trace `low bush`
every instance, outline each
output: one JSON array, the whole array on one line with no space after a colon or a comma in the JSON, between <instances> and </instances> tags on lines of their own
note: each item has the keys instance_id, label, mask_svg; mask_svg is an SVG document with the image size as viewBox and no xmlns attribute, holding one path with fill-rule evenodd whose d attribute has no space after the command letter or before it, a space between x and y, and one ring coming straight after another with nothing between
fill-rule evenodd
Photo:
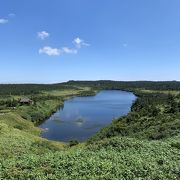
<instances>
[{"instance_id":1,"label":"low bush","mask_svg":"<svg viewBox=\"0 0 180 180\"><path fill-rule=\"evenodd\" d=\"M78 140L73 140L69 141L69 147L71 147L79 144Z\"/></svg>"}]
</instances>

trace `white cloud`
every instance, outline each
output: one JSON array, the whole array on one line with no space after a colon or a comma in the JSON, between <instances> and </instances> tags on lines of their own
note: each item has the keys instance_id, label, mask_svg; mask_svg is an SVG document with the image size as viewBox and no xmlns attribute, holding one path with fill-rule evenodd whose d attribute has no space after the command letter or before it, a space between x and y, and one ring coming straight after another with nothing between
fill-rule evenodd
<instances>
[{"instance_id":1,"label":"white cloud","mask_svg":"<svg viewBox=\"0 0 180 180\"><path fill-rule=\"evenodd\" d=\"M39 54L45 54L49 56L58 56L64 54L77 54L79 50L82 46L89 46L89 44L85 43L84 40L83 40L79 38L75 38L73 41L73 44L75 44L75 48L64 47L60 48L53 48L49 46L46 46L40 49L39 50ZM39 32L38 35L39 38L44 39L44 34L47 32L43 31L41 32ZM42 35L43 37L40 36ZM49 34L48 35L49 37Z\"/></svg>"},{"instance_id":2,"label":"white cloud","mask_svg":"<svg viewBox=\"0 0 180 180\"><path fill-rule=\"evenodd\" d=\"M74 43L77 48L81 48L81 43L82 45L83 40L82 40L78 37L76 38L75 38L73 42L74 42Z\"/></svg>"},{"instance_id":3,"label":"white cloud","mask_svg":"<svg viewBox=\"0 0 180 180\"><path fill-rule=\"evenodd\" d=\"M57 48L53 48L49 46L46 46L40 49L39 50L39 54L45 54L51 56L59 56L61 54L61 50Z\"/></svg>"},{"instance_id":4,"label":"white cloud","mask_svg":"<svg viewBox=\"0 0 180 180\"><path fill-rule=\"evenodd\" d=\"M8 19L5 19L1 18L0 20L0 24L4 24L8 23Z\"/></svg>"},{"instance_id":5,"label":"white cloud","mask_svg":"<svg viewBox=\"0 0 180 180\"><path fill-rule=\"evenodd\" d=\"M0 18L0 24L5 24L9 22L9 18L14 17L15 17L15 14L13 13L9 13L11 14L7 14L9 15L5 18Z\"/></svg>"},{"instance_id":6,"label":"white cloud","mask_svg":"<svg viewBox=\"0 0 180 180\"><path fill-rule=\"evenodd\" d=\"M45 54L49 56L58 56L64 54L76 54L78 53L77 49L72 49L67 47L59 48L53 48L49 46L46 46L40 49L39 50L39 54Z\"/></svg>"},{"instance_id":7,"label":"white cloud","mask_svg":"<svg viewBox=\"0 0 180 180\"><path fill-rule=\"evenodd\" d=\"M38 32L37 35L39 38L43 40L47 38L48 36L49 38L49 33L45 31L40 31L42 32Z\"/></svg>"},{"instance_id":8,"label":"white cloud","mask_svg":"<svg viewBox=\"0 0 180 180\"><path fill-rule=\"evenodd\" d=\"M73 42L75 44L76 48L80 49L82 46L90 46L90 44L84 42L84 40L83 40L78 37L74 39Z\"/></svg>"},{"instance_id":9,"label":"white cloud","mask_svg":"<svg viewBox=\"0 0 180 180\"><path fill-rule=\"evenodd\" d=\"M78 52L78 50L76 49L72 49L67 47L63 47L62 50L63 53L70 54L77 54Z\"/></svg>"}]
</instances>

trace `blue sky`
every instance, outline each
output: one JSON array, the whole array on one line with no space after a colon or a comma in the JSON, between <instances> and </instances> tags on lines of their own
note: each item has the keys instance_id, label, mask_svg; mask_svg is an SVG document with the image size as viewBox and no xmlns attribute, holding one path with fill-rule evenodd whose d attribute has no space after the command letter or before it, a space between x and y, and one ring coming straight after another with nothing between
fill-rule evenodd
<instances>
[{"instance_id":1,"label":"blue sky","mask_svg":"<svg viewBox=\"0 0 180 180\"><path fill-rule=\"evenodd\" d=\"M0 0L0 83L49 83L60 82L70 80L97 80L101 79L122 80L180 80L180 0L87 0L32 0L28 1L22 0Z\"/></svg>"}]
</instances>

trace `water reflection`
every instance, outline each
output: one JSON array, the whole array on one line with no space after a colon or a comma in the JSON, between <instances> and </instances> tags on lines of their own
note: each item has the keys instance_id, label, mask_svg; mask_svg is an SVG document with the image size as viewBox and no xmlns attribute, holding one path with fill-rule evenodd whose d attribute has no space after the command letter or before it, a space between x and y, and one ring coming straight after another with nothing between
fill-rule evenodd
<instances>
[{"instance_id":1,"label":"water reflection","mask_svg":"<svg viewBox=\"0 0 180 180\"><path fill-rule=\"evenodd\" d=\"M55 113L48 119L39 126L42 128L48 128L48 131L44 131L42 134L42 137L53 140L68 141L74 139L81 141L85 140L97 132L97 131L111 122L113 118L121 116L127 114L130 110L131 106L133 102L136 98L132 93L128 92L121 91L115 90L108 90L99 92L96 96L84 97L76 97L72 99L65 101L64 107L60 109Z\"/></svg>"}]
</instances>

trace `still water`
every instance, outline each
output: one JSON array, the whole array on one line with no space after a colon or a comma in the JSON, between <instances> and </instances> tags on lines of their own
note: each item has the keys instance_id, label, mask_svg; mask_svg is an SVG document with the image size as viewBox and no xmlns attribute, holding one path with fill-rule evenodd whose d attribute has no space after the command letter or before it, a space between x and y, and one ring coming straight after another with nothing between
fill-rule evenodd
<instances>
[{"instance_id":1,"label":"still water","mask_svg":"<svg viewBox=\"0 0 180 180\"><path fill-rule=\"evenodd\" d=\"M69 100L65 101L63 109L62 107L48 119L42 123L39 127L47 130L42 133L42 137L52 140L67 141L72 140L76 140L83 141L87 139L93 135L102 128L107 125L110 124L113 118L118 117L125 115L130 111L132 104L136 99L136 97L133 93L117 90L103 90L98 93L94 96L84 97L76 97Z\"/></svg>"}]
</instances>

